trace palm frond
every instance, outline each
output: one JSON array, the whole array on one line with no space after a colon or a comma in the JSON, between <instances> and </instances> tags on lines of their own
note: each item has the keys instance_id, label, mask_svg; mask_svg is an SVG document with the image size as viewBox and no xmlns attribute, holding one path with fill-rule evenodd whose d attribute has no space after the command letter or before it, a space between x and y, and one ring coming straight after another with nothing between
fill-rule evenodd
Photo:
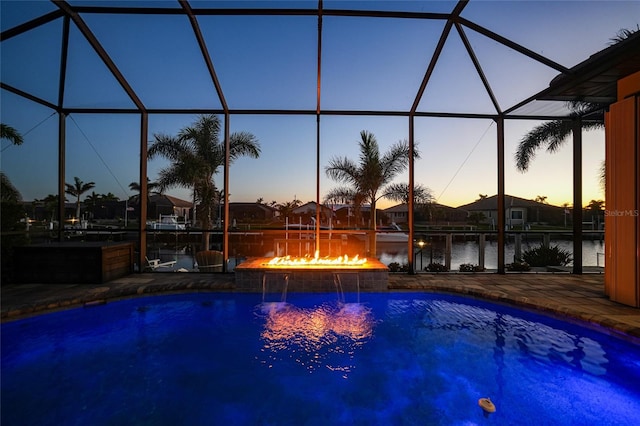
<instances>
[{"instance_id":1,"label":"palm frond","mask_svg":"<svg viewBox=\"0 0 640 426\"><path fill-rule=\"evenodd\" d=\"M361 164L379 163L379 159L380 155L378 142L373 134L364 130L360 134L361 138L359 142L360 158Z\"/></svg>"},{"instance_id":2,"label":"palm frond","mask_svg":"<svg viewBox=\"0 0 640 426\"><path fill-rule=\"evenodd\" d=\"M253 158L258 158L261 152L261 148L257 139L254 135L248 132L235 132L229 136L230 144L230 161L233 161L241 156L247 156Z\"/></svg>"},{"instance_id":3,"label":"palm frond","mask_svg":"<svg viewBox=\"0 0 640 426\"><path fill-rule=\"evenodd\" d=\"M12 127L5 124L0 124L0 138L8 140L15 145L21 145L23 142L23 138L21 134L17 130Z\"/></svg>"},{"instance_id":4,"label":"palm frond","mask_svg":"<svg viewBox=\"0 0 640 426\"><path fill-rule=\"evenodd\" d=\"M359 176L357 165L347 158L334 157L329 160L329 163L325 170L326 175L330 178L339 182L357 184Z\"/></svg>"},{"instance_id":5,"label":"palm frond","mask_svg":"<svg viewBox=\"0 0 640 426\"><path fill-rule=\"evenodd\" d=\"M333 204L351 204L357 196L357 192L353 189L355 188L342 186L334 188L325 194L323 202Z\"/></svg>"},{"instance_id":6,"label":"palm frond","mask_svg":"<svg viewBox=\"0 0 640 426\"><path fill-rule=\"evenodd\" d=\"M548 146L548 150L552 152L558 149L557 148L571 132L572 128L571 122L559 121L553 121L544 123L536 127L527 133L519 143L517 151L515 155L516 165L520 171L526 171L531 161L535 156L536 151L546 143Z\"/></svg>"},{"instance_id":7,"label":"palm frond","mask_svg":"<svg viewBox=\"0 0 640 426\"><path fill-rule=\"evenodd\" d=\"M409 187L408 183L394 183L385 187L382 196L379 198L386 198L392 201L406 203L409 201ZM430 189L420 184L414 186L414 200L416 204L424 204L435 201Z\"/></svg>"},{"instance_id":8,"label":"palm frond","mask_svg":"<svg viewBox=\"0 0 640 426\"><path fill-rule=\"evenodd\" d=\"M398 174L404 171L408 168L408 161L410 157L408 142L406 141L399 141L391 146L389 150L382 158L380 162L382 167L382 177L383 183L387 183ZM414 158L419 160L420 156L419 151L414 146Z\"/></svg>"},{"instance_id":9,"label":"palm frond","mask_svg":"<svg viewBox=\"0 0 640 426\"><path fill-rule=\"evenodd\" d=\"M5 174L4 172L0 172L0 199L5 202L16 202L21 201L22 198L20 193L10 180Z\"/></svg>"},{"instance_id":10,"label":"palm frond","mask_svg":"<svg viewBox=\"0 0 640 426\"><path fill-rule=\"evenodd\" d=\"M635 33L639 31L640 31L640 24L636 24L636 28L634 29L620 29L616 35L614 37L610 39L610 45L614 45L618 43L627 39Z\"/></svg>"},{"instance_id":11,"label":"palm frond","mask_svg":"<svg viewBox=\"0 0 640 426\"><path fill-rule=\"evenodd\" d=\"M148 150L148 158L153 159L157 157L164 157L171 161L173 161L180 158L183 153L190 150L189 146L181 139L162 134L154 134L154 140Z\"/></svg>"}]
</instances>

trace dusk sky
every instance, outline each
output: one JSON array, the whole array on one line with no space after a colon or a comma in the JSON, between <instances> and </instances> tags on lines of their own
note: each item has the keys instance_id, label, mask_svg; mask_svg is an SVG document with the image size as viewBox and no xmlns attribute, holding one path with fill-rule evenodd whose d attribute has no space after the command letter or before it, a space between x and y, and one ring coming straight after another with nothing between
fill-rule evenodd
<instances>
[{"instance_id":1,"label":"dusk sky","mask_svg":"<svg viewBox=\"0 0 640 426\"><path fill-rule=\"evenodd\" d=\"M321 109L408 111L411 107L445 22L440 20L323 17ZM198 16L198 21L230 109L316 109L317 17ZM138 16L82 14L83 18L147 108L221 108L187 18L181 15ZM608 46L621 29L636 29L640 21L639 1L470 1L461 16L569 68ZM231 131L249 131L259 139L263 153L259 159L242 158L231 166L230 201L290 201L295 197L305 202L316 199L316 115L231 115ZM415 135L422 157L416 164L415 182L430 188L438 202L455 207L497 192L496 151L496 124L486 119L415 118ZM72 114L67 118L67 183L75 177L96 183L95 193L112 193L124 200L132 194L127 185L138 180L140 114ZM2 140L1 167L27 201L57 192L57 113L2 89L0 93L1 121L24 134L25 144L16 147ZM58 19L34 30L1 42L1 82L57 104L62 20ZM452 31L417 110L428 112L496 113L456 30ZM543 194L551 204L572 203L571 141L556 154L539 152L527 173L517 172L513 157L520 138L541 122L532 120L506 120L506 193L530 199ZM560 73L466 28L466 33L503 111L543 89ZM133 104L76 27L71 24L65 107L133 108ZM324 168L333 156L346 156L357 162L360 130L374 132L384 153L396 141L408 139L408 117L321 116L321 197L337 184L325 177ZM604 132L594 131L583 134L583 201L604 198L596 177L604 154ZM449 12L457 2L324 1L324 9L369 9ZM56 9L49 1L0 1L2 31ZM155 133L174 134L194 121L195 115L151 115L149 119L149 140ZM190 2L194 8L247 6L316 8L317 1L265 2ZM177 1L121 1L131 6L157 5L180 8ZM158 159L149 162L149 176L152 181L166 162ZM186 188L172 188L166 193L189 200L191 192ZM68 2L73 5L101 4L82 0ZM222 185L222 174L217 175L215 184ZM396 180L407 182L407 172ZM381 207L395 204L382 199Z\"/></svg>"}]
</instances>

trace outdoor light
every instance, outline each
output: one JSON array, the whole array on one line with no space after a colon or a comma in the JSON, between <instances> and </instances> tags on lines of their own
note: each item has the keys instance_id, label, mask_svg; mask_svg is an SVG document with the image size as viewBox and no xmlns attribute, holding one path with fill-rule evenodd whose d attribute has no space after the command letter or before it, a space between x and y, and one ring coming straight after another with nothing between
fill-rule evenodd
<instances>
[{"instance_id":1,"label":"outdoor light","mask_svg":"<svg viewBox=\"0 0 640 426\"><path fill-rule=\"evenodd\" d=\"M420 247L421 250L424 247L425 243L423 240L419 240L418 242L418 246Z\"/></svg>"}]
</instances>

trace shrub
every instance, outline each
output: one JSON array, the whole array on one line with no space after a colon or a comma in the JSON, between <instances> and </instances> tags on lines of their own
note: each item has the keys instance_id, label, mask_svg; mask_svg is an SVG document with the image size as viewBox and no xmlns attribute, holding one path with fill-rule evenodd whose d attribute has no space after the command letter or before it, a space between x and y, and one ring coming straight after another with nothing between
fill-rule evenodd
<instances>
[{"instance_id":1,"label":"shrub","mask_svg":"<svg viewBox=\"0 0 640 426\"><path fill-rule=\"evenodd\" d=\"M485 268L480 267L479 265L475 265L470 263L466 264L461 264L459 267L459 271L462 272L483 272Z\"/></svg>"},{"instance_id":2,"label":"shrub","mask_svg":"<svg viewBox=\"0 0 640 426\"><path fill-rule=\"evenodd\" d=\"M516 261L512 263L505 265L507 270L510 271L528 271L530 270L530 266L527 262L521 261Z\"/></svg>"},{"instance_id":3,"label":"shrub","mask_svg":"<svg viewBox=\"0 0 640 426\"><path fill-rule=\"evenodd\" d=\"M571 253L565 250L560 249L558 246L551 246L542 244L538 247L536 247L523 251L522 260L532 266L538 267L539 266L567 266L572 260Z\"/></svg>"},{"instance_id":4,"label":"shrub","mask_svg":"<svg viewBox=\"0 0 640 426\"><path fill-rule=\"evenodd\" d=\"M409 269L408 264L405 264L401 265L397 262L393 262L388 265L388 267L390 272L408 272Z\"/></svg>"},{"instance_id":5,"label":"shrub","mask_svg":"<svg viewBox=\"0 0 640 426\"><path fill-rule=\"evenodd\" d=\"M448 268L444 265L436 262L432 263L430 263L426 268L425 266L425 271L434 272L447 272Z\"/></svg>"},{"instance_id":6,"label":"shrub","mask_svg":"<svg viewBox=\"0 0 640 426\"><path fill-rule=\"evenodd\" d=\"M399 272L401 269L401 265L397 262L393 262L388 265L388 267L390 272Z\"/></svg>"}]
</instances>

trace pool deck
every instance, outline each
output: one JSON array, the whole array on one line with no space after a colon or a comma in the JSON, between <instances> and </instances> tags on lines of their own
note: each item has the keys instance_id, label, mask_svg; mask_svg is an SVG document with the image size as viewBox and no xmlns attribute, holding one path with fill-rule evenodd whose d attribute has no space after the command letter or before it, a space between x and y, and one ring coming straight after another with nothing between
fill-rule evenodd
<instances>
[{"instance_id":1,"label":"pool deck","mask_svg":"<svg viewBox=\"0 0 640 426\"><path fill-rule=\"evenodd\" d=\"M574 275L570 274L528 273L499 275L494 273L452 274L420 274L415 275L401 274L389 274L389 291L433 291L460 294L544 312L567 319L576 319L587 322L602 331L628 339L640 345L640 310L611 301L604 295L604 274ZM3 322L53 310L104 303L110 300L161 293L216 291L235 291L235 274L157 273L144 273L132 275L101 284L71 284L67 285L35 284L4 285L0 293L1 317Z\"/></svg>"}]
</instances>

